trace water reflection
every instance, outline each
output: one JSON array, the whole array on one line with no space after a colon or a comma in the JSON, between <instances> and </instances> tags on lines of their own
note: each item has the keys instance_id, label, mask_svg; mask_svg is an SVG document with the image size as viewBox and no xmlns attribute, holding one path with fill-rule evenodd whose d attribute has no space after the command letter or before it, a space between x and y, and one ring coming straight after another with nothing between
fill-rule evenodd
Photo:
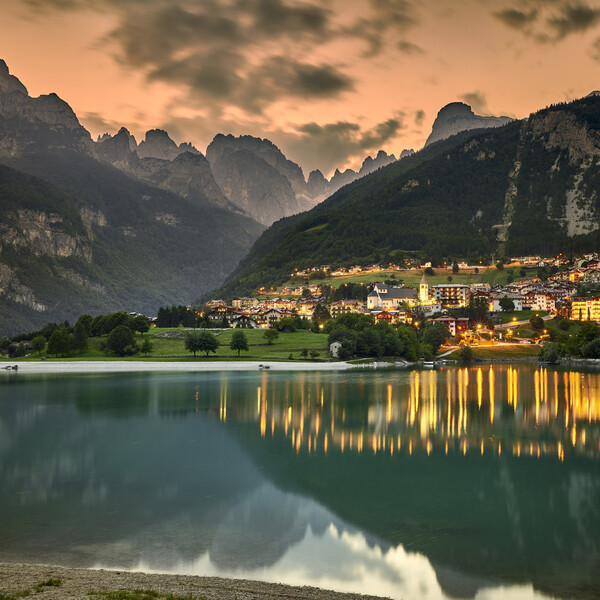
<instances>
[{"instance_id":1,"label":"water reflection","mask_svg":"<svg viewBox=\"0 0 600 600\"><path fill-rule=\"evenodd\" d=\"M274 436L276 430L282 431L296 452L358 452L387 453L440 452L475 452L501 455L503 451L518 456L553 456L562 462L566 456L577 455L597 458L600 453L600 378L597 374L506 366L490 366L486 367L413 371L405 375L389 374L358 375L351 380L332 381L313 374L300 374L294 387L288 380L263 374L254 399L228 394L227 378L222 381L219 397L219 419L227 421L229 400L236 405L235 419L257 422L261 437ZM347 388L357 384L365 403L358 408L347 397Z\"/></svg>"},{"instance_id":2,"label":"water reflection","mask_svg":"<svg viewBox=\"0 0 600 600\"><path fill-rule=\"evenodd\" d=\"M534 588L559 597L592 597L600 587L600 503L598 375L518 367L486 367L467 369L337 373L203 373L14 377L0 381L0 560L55 563L246 577L408 598L541 598Z\"/></svg>"}]
</instances>

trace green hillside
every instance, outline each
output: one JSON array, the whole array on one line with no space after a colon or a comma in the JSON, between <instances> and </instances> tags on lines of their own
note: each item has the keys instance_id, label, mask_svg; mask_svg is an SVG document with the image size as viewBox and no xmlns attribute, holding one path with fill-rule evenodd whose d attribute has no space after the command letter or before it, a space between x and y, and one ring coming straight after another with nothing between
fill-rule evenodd
<instances>
[{"instance_id":1,"label":"green hillside","mask_svg":"<svg viewBox=\"0 0 600 600\"><path fill-rule=\"evenodd\" d=\"M398 260L404 251L419 251L424 258L458 257L473 260L492 255L580 251L597 247L600 237L600 209L597 191L600 184L598 129L600 121L600 97L589 97L572 103L546 109L521 122L514 122L496 129L463 133L438 143L343 188L326 201L309 212L279 221L266 231L224 285L212 294L224 298L250 293L259 285L283 283L295 267L303 268L328 264L332 266Z\"/></svg>"},{"instance_id":2,"label":"green hillside","mask_svg":"<svg viewBox=\"0 0 600 600\"><path fill-rule=\"evenodd\" d=\"M17 169L0 166L0 227L2 231L0 262L0 333L5 334L38 327L49 321L75 317L80 314L124 310L154 314L160 305L184 303L218 284L232 270L262 228L256 222L211 205L199 206L171 193L146 185L84 154L63 148L26 153L12 157L2 156L1 161Z\"/></svg>"}]
</instances>

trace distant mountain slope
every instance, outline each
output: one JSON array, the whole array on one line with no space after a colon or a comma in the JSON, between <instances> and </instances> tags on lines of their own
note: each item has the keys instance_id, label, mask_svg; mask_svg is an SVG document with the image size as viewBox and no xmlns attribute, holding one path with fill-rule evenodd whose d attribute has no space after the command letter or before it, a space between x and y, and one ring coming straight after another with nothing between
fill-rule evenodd
<instances>
[{"instance_id":1,"label":"distant mountain slope","mask_svg":"<svg viewBox=\"0 0 600 600\"><path fill-rule=\"evenodd\" d=\"M477 132L465 131L453 137L433 144L412 156L399 161L345 187L309 212L277 223L264 233L224 286L213 293L224 297L250 293L256 286L284 281L295 267L344 264L365 260L384 261L405 250L418 250L427 255L476 257L501 252L509 254L544 253L597 248L600 238L600 97L591 96L572 103L551 107L533 115L527 120Z\"/></svg>"},{"instance_id":2,"label":"distant mountain slope","mask_svg":"<svg viewBox=\"0 0 600 600\"><path fill-rule=\"evenodd\" d=\"M498 127L506 124L514 120L508 117L480 116L475 114L469 105L461 102L453 102L443 107L439 112L433 124L431 133L426 142L425 146L440 140L445 139L462 131L478 129Z\"/></svg>"},{"instance_id":3,"label":"distant mountain slope","mask_svg":"<svg viewBox=\"0 0 600 600\"><path fill-rule=\"evenodd\" d=\"M66 149L50 154L29 154L10 162L22 172L36 172L62 189L2 166L0 172L0 228L2 232L0 271L4 273L0 287L1 333L14 332L24 320L32 328L50 320L72 318L82 312L134 310L153 315L161 304L187 303L201 292L219 284L235 266L259 231L257 223L243 217L232 220L229 213L222 209L199 206L173 194L141 183L84 155Z\"/></svg>"},{"instance_id":4,"label":"distant mountain slope","mask_svg":"<svg viewBox=\"0 0 600 600\"><path fill-rule=\"evenodd\" d=\"M205 159L186 146L174 160L134 157L145 169L145 182L95 158L94 144L67 104L55 96L30 98L25 89L0 61L0 166L0 216L0 335L37 327L49 321L74 317L83 312L133 310L154 314L160 305L189 302L201 292L218 285L235 266L262 230L262 226L231 206L215 184ZM129 136L123 135L123 148L116 141L112 150L126 163L131 157ZM187 180L191 172L196 183L206 176L207 186L195 186Z\"/></svg>"}]
</instances>

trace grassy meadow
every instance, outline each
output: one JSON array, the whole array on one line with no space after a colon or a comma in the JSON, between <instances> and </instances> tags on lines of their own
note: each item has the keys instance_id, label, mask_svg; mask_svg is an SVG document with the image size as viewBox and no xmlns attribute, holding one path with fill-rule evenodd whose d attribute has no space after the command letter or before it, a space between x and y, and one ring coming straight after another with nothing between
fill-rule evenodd
<instances>
[{"instance_id":1,"label":"grassy meadow","mask_svg":"<svg viewBox=\"0 0 600 600\"><path fill-rule=\"evenodd\" d=\"M136 333L135 340L139 345L147 336L153 344L153 351L147 355L140 352L134 356L120 357L105 353L101 348L102 342L106 342L107 336L93 337L88 340L88 349L80 354L67 357L51 357L42 353L46 360L97 360L105 361L116 360L121 361L125 360L134 361L145 360L175 361L238 360L237 352L229 348L232 335L235 329L209 330L216 335L221 345L216 354L210 353L207 359L205 353L197 354L195 358L185 347L185 335L194 329L176 328L154 328L142 336ZM320 353L316 360L329 359L329 352L326 334L301 331L290 333L279 333L279 338L269 345L263 335L265 330L257 329L253 330L243 330L248 340L249 351L240 351L239 360L289 360L290 353L293 360L306 360L301 354L303 349ZM10 362L19 361L40 361L40 355L36 353L23 359L10 359Z\"/></svg>"}]
</instances>

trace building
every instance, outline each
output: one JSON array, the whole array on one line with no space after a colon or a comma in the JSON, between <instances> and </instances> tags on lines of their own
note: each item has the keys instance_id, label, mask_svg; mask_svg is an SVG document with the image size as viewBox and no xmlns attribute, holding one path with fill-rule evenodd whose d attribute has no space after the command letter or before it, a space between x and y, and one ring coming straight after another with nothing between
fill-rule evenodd
<instances>
[{"instance_id":1,"label":"building","mask_svg":"<svg viewBox=\"0 0 600 600\"><path fill-rule=\"evenodd\" d=\"M363 313L365 310L365 303L361 301L353 299L343 299L330 303L329 310L331 317L334 319L341 315L351 313Z\"/></svg>"},{"instance_id":2,"label":"building","mask_svg":"<svg viewBox=\"0 0 600 600\"><path fill-rule=\"evenodd\" d=\"M238 297L232 299L232 307L239 309L242 308L248 308L258 306L259 302L257 298L250 297L246 297L236 298Z\"/></svg>"},{"instance_id":3,"label":"building","mask_svg":"<svg viewBox=\"0 0 600 600\"><path fill-rule=\"evenodd\" d=\"M430 323L440 323L445 326L448 331L449 331L450 335L454 337L458 334L463 333L467 331L469 326L469 319L465 317L466 318L457 318L452 316L446 315L430 319Z\"/></svg>"},{"instance_id":4,"label":"building","mask_svg":"<svg viewBox=\"0 0 600 600\"><path fill-rule=\"evenodd\" d=\"M600 321L600 297L595 297L591 298L573 298L571 304L570 318L573 320L588 321Z\"/></svg>"},{"instance_id":5,"label":"building","mask_svg":"<svg viewBox=\"0 0 600 600\"><path fill-rule=\"evenodd\" d=\"M468 285L456 284L440 284L432 287L435 300L441 304L443 308L455 308L467 306L469 298L470 288Z\"/></svg>"},{"instance_id":6,"label":"building","mask_svg":"<svg viewBox=\"0 0 600 600\"><path fill-rule=\"evenodd\" d=\"M403 302L410 306L417 304L418 299L416 290L414 288L395 286L388 286L383 283L375 283L373 291L368 294L367 299L367 309L371 311L374 310L380 310L397 309Z\"/></svg>"},{"instance_id":7,"label":"building","mask_svg":"<svg viewBox=\"0 0 600 600\"><path fill-rule=\"evenodd\" d=\"M497 293L490 296L489 303L489 308L490 312L502 312L502 308L500 302L503 298L507 298L513 301L515 311L523 311L524 296L517 294L501 293Z\"/></svg>"}]
</instances>

